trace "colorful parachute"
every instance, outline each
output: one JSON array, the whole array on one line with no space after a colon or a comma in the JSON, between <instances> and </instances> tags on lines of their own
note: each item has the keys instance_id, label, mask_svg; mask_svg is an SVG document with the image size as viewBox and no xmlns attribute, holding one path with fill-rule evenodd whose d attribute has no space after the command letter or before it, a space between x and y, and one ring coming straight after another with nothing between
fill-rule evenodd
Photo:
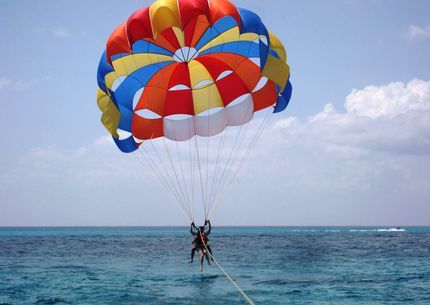
<instances>
[{"instance_id":1,"label":"colorful parachute","mask_svg":"<svg viewBox=\"0 0 430 305\"><path fill-rule=\"evenodd\" d=\"M248 127L258 112L265 110L274 113L283 111L287 106L291 97L292 89L289 79L290 73L285 48L275 34L269 33L259 17L251 11L236 7L227 0L158 0L149 7L140 9L114 31L108 41L98 68L98 105L103 113L101 121L121 151L131 153L147 146L142 154L156 175L192 220L193 216L192 200L204 201L205 217L209 216L213 204L219 196L221 180L236 174L243 161L261 134L261 128ZM201 199L195 199L192 195L195 179L197 169L200 173ZM229 145L225 135L228 126L239 126ZM240 153L236 160L240 164L232 165L231 159ZM221 148L233 149L231 154L222 152ZM157 143L165 145L164 149L156 148ZM255 133L252 137L245 135L245 131ZM247 141L248 148L238 147ZM205 161L200 158L207 155Z\"/></svg>"}]
</instances>

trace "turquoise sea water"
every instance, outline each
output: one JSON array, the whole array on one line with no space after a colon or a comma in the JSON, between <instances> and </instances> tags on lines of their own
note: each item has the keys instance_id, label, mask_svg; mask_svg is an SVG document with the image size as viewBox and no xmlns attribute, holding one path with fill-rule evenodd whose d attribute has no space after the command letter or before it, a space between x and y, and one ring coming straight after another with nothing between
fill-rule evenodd
<instances>
[{"instance_id":1,"label":"turquoise sea water","mask_svg":"<svg viewBox=\"0 0 430 305\"><path fill-rule=\"evenodd\" d=\"M136 304L179 305L202 304L215 305L246 304L241 296L215 266L206 267L203 273L199 272L197 263L188 264L191 237L187 228L0 228L0 304ZM340 228L336 227L300 228L214 228L210 240L214 254L220 263L237 281L256 304L274 305L289 304L430 304L430 228L405 228L404 232L391 231L386 228Z\"/></svg>"}]
</instances>

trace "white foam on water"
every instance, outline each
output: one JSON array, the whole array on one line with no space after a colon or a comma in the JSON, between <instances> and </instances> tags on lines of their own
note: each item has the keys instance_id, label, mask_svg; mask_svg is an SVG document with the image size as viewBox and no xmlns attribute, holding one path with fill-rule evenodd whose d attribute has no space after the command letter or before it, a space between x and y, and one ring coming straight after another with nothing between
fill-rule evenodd
<instances>
[{"instance_id":1,"label":"white foam on water","mask_svg":"<svg viewBox=\"0 0 430 305\"><path fill-rule=\"evenodd\" d=\"M389 228L387 229L352 229L348 231L350 232L405 232L406 230L402 228Z\"/></svg>"}]
</instances>

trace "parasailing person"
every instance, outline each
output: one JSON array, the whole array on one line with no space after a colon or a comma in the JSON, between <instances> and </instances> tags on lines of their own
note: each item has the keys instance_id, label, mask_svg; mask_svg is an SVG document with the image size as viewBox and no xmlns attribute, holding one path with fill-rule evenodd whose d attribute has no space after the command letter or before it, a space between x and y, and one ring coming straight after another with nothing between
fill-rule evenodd
<instances>
[{"instance_id":1,"label":"parasailing person","mask_svg":"<svg viewBox=\"0 0 430 305\"><path fill-rule=\"evenodd\" d=\"M189 263L193 263L195 253L196 251L200 252L200 271L203 272L203 264L205 257L209 265L211 265L210 260L213 260L212 255L212 251L210 246L207 241L209 241L208 236L211 232L211 224L209 220L205 220L205 225L197 228L194 222L192 222L190 228L190 232L193 236L193 246L191 252L191 257Z\"/></svg>"}]
</instances>

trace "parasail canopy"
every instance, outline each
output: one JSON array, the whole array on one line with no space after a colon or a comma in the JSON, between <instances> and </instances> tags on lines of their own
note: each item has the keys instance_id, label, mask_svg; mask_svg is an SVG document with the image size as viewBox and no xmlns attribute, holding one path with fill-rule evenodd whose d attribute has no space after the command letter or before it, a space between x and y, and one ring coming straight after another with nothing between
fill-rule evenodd
<instances>
[{"instance_id":1,"label":"parasail canopy","mask_svg":"<svg viewBox=\"0 0 430 305\"><path fill-rule=\"evenodd\" d=\"M289 81L290 71L284 46L276 36L268 31L258 16L249 10L238 8L226 0L158 0L150 6L140 9L116 29L109 38L98 68L98 105L102 112L102 122L121 151L127 153L138 152L176 202L190 219L194 219L194 202L202 201L206 220L211 216L223 191L236 176L244 161L255 144L272 113L283 112L291 99L292 87ZM268 112L261 120L255 115L260 112Z\"/></svg>"}]
</instances>

